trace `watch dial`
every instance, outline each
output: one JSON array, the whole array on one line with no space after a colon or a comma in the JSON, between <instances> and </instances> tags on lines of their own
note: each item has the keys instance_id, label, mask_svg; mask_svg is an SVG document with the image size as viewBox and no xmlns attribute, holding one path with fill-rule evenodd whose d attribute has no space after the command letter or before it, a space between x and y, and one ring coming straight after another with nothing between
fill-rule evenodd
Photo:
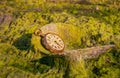
<instances>
[{"instance_id":1,"label":"watch dial","mask_svg":"<svg viewBox=\"0 0 120 78\"><path fill-rule=\"evenodd\" d=\"M51 48L55 50L58 50L59 51L64 49L64 43L62 39L58 36L55 34L47 34L46 37L46 41L47 43L50 47Z\"/></svg>"}]
</instances>

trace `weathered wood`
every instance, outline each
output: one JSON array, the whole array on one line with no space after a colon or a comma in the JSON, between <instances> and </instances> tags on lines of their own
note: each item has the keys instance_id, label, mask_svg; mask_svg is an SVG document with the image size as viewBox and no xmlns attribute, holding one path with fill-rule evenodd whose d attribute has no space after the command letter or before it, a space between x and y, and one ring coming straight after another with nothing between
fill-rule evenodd
<instances>
[{"instance_id":1,"label":"weathered wood","mask_svg":"<svg viewBox=\"0 0 120 78\"><path fill-rule=\"evenodd\" d=\"M75 3L79 3L86 4L90 4L90 1L88 0L45 0L43 1L56 3L60 2L64 2Z\"/></svg>"},{"instance_id":2,"label":"weathered wood","mask_svg":"<svg viewBox=\"0 0 120 78\"><path fill-rule=\"evenodd\" d=\"M10 14L4 14L0 16L0 26L2 23L6 23L4 24L8 23L7 24L11 22L13 20L13 16Z\"/></svg>"},{"instance_id":3,"label":"weathered wood","mask_svg":"<svg viewBox=\"0 0 120 78\"><path fill-rule=\"evenodd\" d=\"M46 33L50 32L58 34L59 32L58 33L58 28L56 24L52 23L50 24L48 24L40 28L42 32L42 33L46 34Z\"/></svg>"},{"instance_id":4,"label":"weathered wood","mask_svg":"<svg viewBox=\"0 0 120 78\"><path fill-rule=\"evenodd\" d=\"M65 51L61 53L57 54L59 55L71 57L69 58L73 60L78 60L82 58L83 59L88 60L86 59L91 59L96 58L107 51L108 50L112 48L115 48L115 45L105 45L103 46L99 46L88 48L81 49L73 50Z\"/></svg>"}]
</instances>

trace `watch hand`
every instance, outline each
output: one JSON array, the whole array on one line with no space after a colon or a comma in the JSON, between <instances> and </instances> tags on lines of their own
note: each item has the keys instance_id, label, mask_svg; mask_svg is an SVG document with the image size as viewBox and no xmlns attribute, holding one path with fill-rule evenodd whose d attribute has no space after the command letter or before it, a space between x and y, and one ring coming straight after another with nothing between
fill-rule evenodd
<instances>
[{"instance_id":1,"label":"watch hand","mask_svg":"<svg viewBox=\"0 0 120 78\"><path fill-rule=\"evenodd\" d=\"M54 41L55 43L61 47L61 45L56 41Z\"/></svg>"}]
</instances>

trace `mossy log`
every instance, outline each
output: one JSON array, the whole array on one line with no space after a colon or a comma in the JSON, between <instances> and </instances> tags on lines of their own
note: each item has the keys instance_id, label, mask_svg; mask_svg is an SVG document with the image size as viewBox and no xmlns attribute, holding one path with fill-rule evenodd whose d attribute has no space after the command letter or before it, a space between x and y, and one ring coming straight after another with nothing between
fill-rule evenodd
<instances>
[{"instance_id":1,"label":"mossy log","mask_svg":"<svg viewBox=\"0 0 120 78\"><path fill-rule=\"evenodd\" d=\"M39 43L40 39L39 37L34 36L34 38L37 37L35 38L39 38L37 43L36 43L33 45L37 47L34 48L38 48L41 52L48 53L51 55L51 54L54 55L64 56L70 58L72 60L77 60L77 61L81 59L86 59L84 60L96 58L97 57L106 52L108 51L106 50L108 50L115 47L115 45L108 45L98 46L94 46L87 48L83 48L82 50L82 48L70 50L69 49L67 46L69 46L70 42L69 41L71 37L70 35L76 35L71 33L74 32L71 30L75 29L76 32L77 33L79 34L79 31L76 31L78 29L73 28L74 29L67 28L63 29L63 28L62 24L58 24L50 23L52 24L48 24L38 29L42 29L40 30L45 34L50 32L55 33L59 35L63 38L63 40L67 39L69 36L69 40L67 41L65 41L65 43L66 47L64 51L60 53L51 53L47 50L45 50L43 46L41 45L43 44L41 44L37 46L35 45ZM72 38L73 42L75 42L77 38L76 36L74 40ZM36 41L38 40L34 40L32 41ZM64 35L63 33L64 31Z\"/></svg>"}]
</instances>

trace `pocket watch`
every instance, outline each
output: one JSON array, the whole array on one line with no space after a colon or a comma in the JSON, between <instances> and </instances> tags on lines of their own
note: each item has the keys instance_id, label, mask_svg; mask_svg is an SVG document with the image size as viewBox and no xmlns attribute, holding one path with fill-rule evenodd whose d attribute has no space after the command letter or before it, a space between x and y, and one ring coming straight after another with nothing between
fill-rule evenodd
<instances>
[{"instance_id":1,"label":"pocket watch","mask_svg":"<svg viewBox=\"0 0 120 78\"><path fill-rule=\"evenodd\" d=\"M65 47L64 41L56 34L54 33L49 33L51 32L44 34L42 33L41 29L39 29L35 31L35 35L39 36L43 39L41 39L41 44L48 50L55 53L58 53L63 51Z\"/></svg>"}]
</instances>

